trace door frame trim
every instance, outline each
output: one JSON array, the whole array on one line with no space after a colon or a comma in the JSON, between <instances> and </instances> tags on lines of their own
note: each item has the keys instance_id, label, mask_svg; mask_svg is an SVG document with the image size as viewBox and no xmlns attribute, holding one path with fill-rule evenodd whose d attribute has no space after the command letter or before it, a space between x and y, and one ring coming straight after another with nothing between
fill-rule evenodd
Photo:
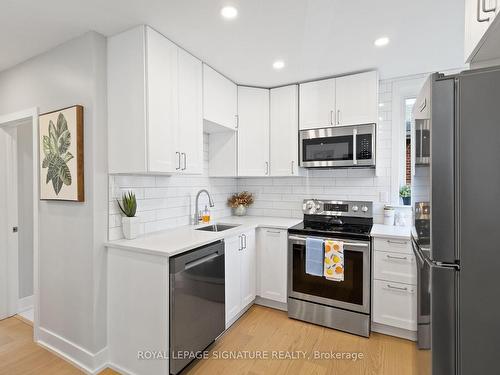
<instances>
[{"instance_id":1,"label":"door frame trim","mask_svg":"<svg viewBox=\"0 0 500 375\"><path fill-rule=\"evenodd\" d=\"M0 116L0 128L9 127L14 127L31 121L33 129L32 136L33 168L33 189L32 193L33 201L33 241L34 263L34 279L33 291L34 299L34 339L37 340L39 329L39 208L38 204L39 190L39 182L38 167L39 163L38 146L38 117L39 111L37 107L30 108ZM18 284L16 281L10 289L8 298L10 311L17 313L18 299ZM8 273L12 276L13 272L18 278L17 262L12 262L16 264L16 269ZM12 268L10 261L8 267Z\"/></svg>"}]
</instances>

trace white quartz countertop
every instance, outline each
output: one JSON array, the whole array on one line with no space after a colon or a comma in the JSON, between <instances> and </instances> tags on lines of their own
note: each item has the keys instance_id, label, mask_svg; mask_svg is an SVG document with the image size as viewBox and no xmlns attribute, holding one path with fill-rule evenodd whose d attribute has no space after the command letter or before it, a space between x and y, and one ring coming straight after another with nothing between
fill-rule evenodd
<instances>
[{"instance_id":1,"label":"white quartz countertop","mask_svg":"<svg viewBox=\"0 0 500 375\"><path fill-rule=\"evenodd\" d=\"M404 239L410 239L411 230L411 226L399 226L378 224L374 224L371 231L371 237L386 237Z\"/></svg>"},{"instance_id":2,"label":"white quartz countertop","mask_svg":"<svg viewBox=\"0 0 500 375\"><path fill-rule=\"evenodd\" d=\"M123 239L106 243L107 247L153 254L165 256L171 256L226 238L231 237L246 230L253 229L258 227L282 229L287 229L301 222L302 219L272 217L250 216L232 216L217 220L208 224L195 225L184 226L168 230L146 234L132 240L127 240ZM239 226L220 232L199 231L195 228L206 226L214 223L221 224L230 224Z\"/></svg>"}]
</instances>

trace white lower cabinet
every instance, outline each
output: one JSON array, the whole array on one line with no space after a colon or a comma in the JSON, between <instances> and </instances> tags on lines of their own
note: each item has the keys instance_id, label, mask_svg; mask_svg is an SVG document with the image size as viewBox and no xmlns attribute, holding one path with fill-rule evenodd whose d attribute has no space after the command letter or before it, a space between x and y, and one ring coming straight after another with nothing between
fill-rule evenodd
<instances>
[{"instance_id":1,"label":"white lower cabinet","mask_svg":"<svg viewBox=\"0 0 500 375\"><path fill-rule=\"evenodd\" d=\"M258 295L263 298L282 303L287 303L287 231L283 230L267 228L258 229L257 247L258 270L257 274L258 282Z\"/></svg>"},{"instance_id":2,"label":"white lower cabinet","mask_svg":"<svg viewBox=\"0 0 500 375\"><path fill-rule=\"evenodd\" d=\"M251 230L243 232L236 236L225 239L225 266L226 322L227 329L236 319L242 310L255 299L256 293L256 259L255 230Z\"/></svg>"},{"instance_id":3,"label":"white lower cabinet","mask_svg":"<svg viewBox=\"0 0 500 375\"><path fill-rule=\"evenodd\" d=\"M416 331L417 327L417 305L416 307L417 297L416 286L411 285L379 280L374 280L373 320L378 323L412 331Z\"/></svg>"},{"instance_id":4,"label":"white lower cabinet","mask_svg":"<svg viewBox=\"0 0 500 375\"><path fill-rule=\"evenodd\" d=\"M374 238L373 243L374 250L373 257L373 273L372 318L373 322L390 329L391 334L397 335L398 330L413 331L412 335L403 335L402 337L414 339L417 328L417 272L415 259L411 249L410 240L397 238ZM381 333L389 333L385 328Z\"/></svg>"}]
</instances>

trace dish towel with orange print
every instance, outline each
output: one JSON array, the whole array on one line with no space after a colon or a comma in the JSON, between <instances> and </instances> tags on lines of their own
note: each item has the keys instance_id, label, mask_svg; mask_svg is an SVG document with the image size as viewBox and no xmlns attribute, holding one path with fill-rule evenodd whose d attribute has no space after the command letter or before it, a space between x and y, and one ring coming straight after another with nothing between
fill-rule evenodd
<instances>
[{"instance_id":1,"label":"dish towel with orange print","mask_svg":"<svg viewBox=\"0 0 500 375\"><path fill-rule=\"evenodd\" d=\"M324 270L324 275L328 280L339 281L344 281L344 264L343 241L325 240L325 247Z\"/></svg>"}]
</instances>

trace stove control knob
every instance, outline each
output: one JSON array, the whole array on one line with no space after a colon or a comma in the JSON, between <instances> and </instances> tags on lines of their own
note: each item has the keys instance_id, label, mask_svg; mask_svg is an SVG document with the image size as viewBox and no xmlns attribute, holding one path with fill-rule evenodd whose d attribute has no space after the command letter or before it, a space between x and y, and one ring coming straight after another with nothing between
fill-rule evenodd
<instances>
[{"instance_id":1,"label":"stove control knob","mask_svg":"<svg viewBox=\"0 0 500 375\"><path fill-rule=\"evenodd\" d=\"M359 209L360 208L356 205L353 205L351 209L352 209L353 212L357 212Z\"/></svg>"},{"instance_id":2,"label":"stove control knob","mask_svg":"<svg viewBox=\"0 0 500 375\"><path fill-rule=\"evenodd\" d=\"M315 201L308 201L304 203L303 207L303 211L309 214L314 213L316 209L316 204L313 202Z\"/></svg>"},{"instance_id":3,"label":"stove control knob","mask_svg":"<svg viewBox=\"0 0 500 375\"><path fill-rule=\"evenodd\" d=\"M366 213L368 211L368 207L366 206L362 206L362 209L361 207L362 212Z\"/></svg>"}]
</instances>

